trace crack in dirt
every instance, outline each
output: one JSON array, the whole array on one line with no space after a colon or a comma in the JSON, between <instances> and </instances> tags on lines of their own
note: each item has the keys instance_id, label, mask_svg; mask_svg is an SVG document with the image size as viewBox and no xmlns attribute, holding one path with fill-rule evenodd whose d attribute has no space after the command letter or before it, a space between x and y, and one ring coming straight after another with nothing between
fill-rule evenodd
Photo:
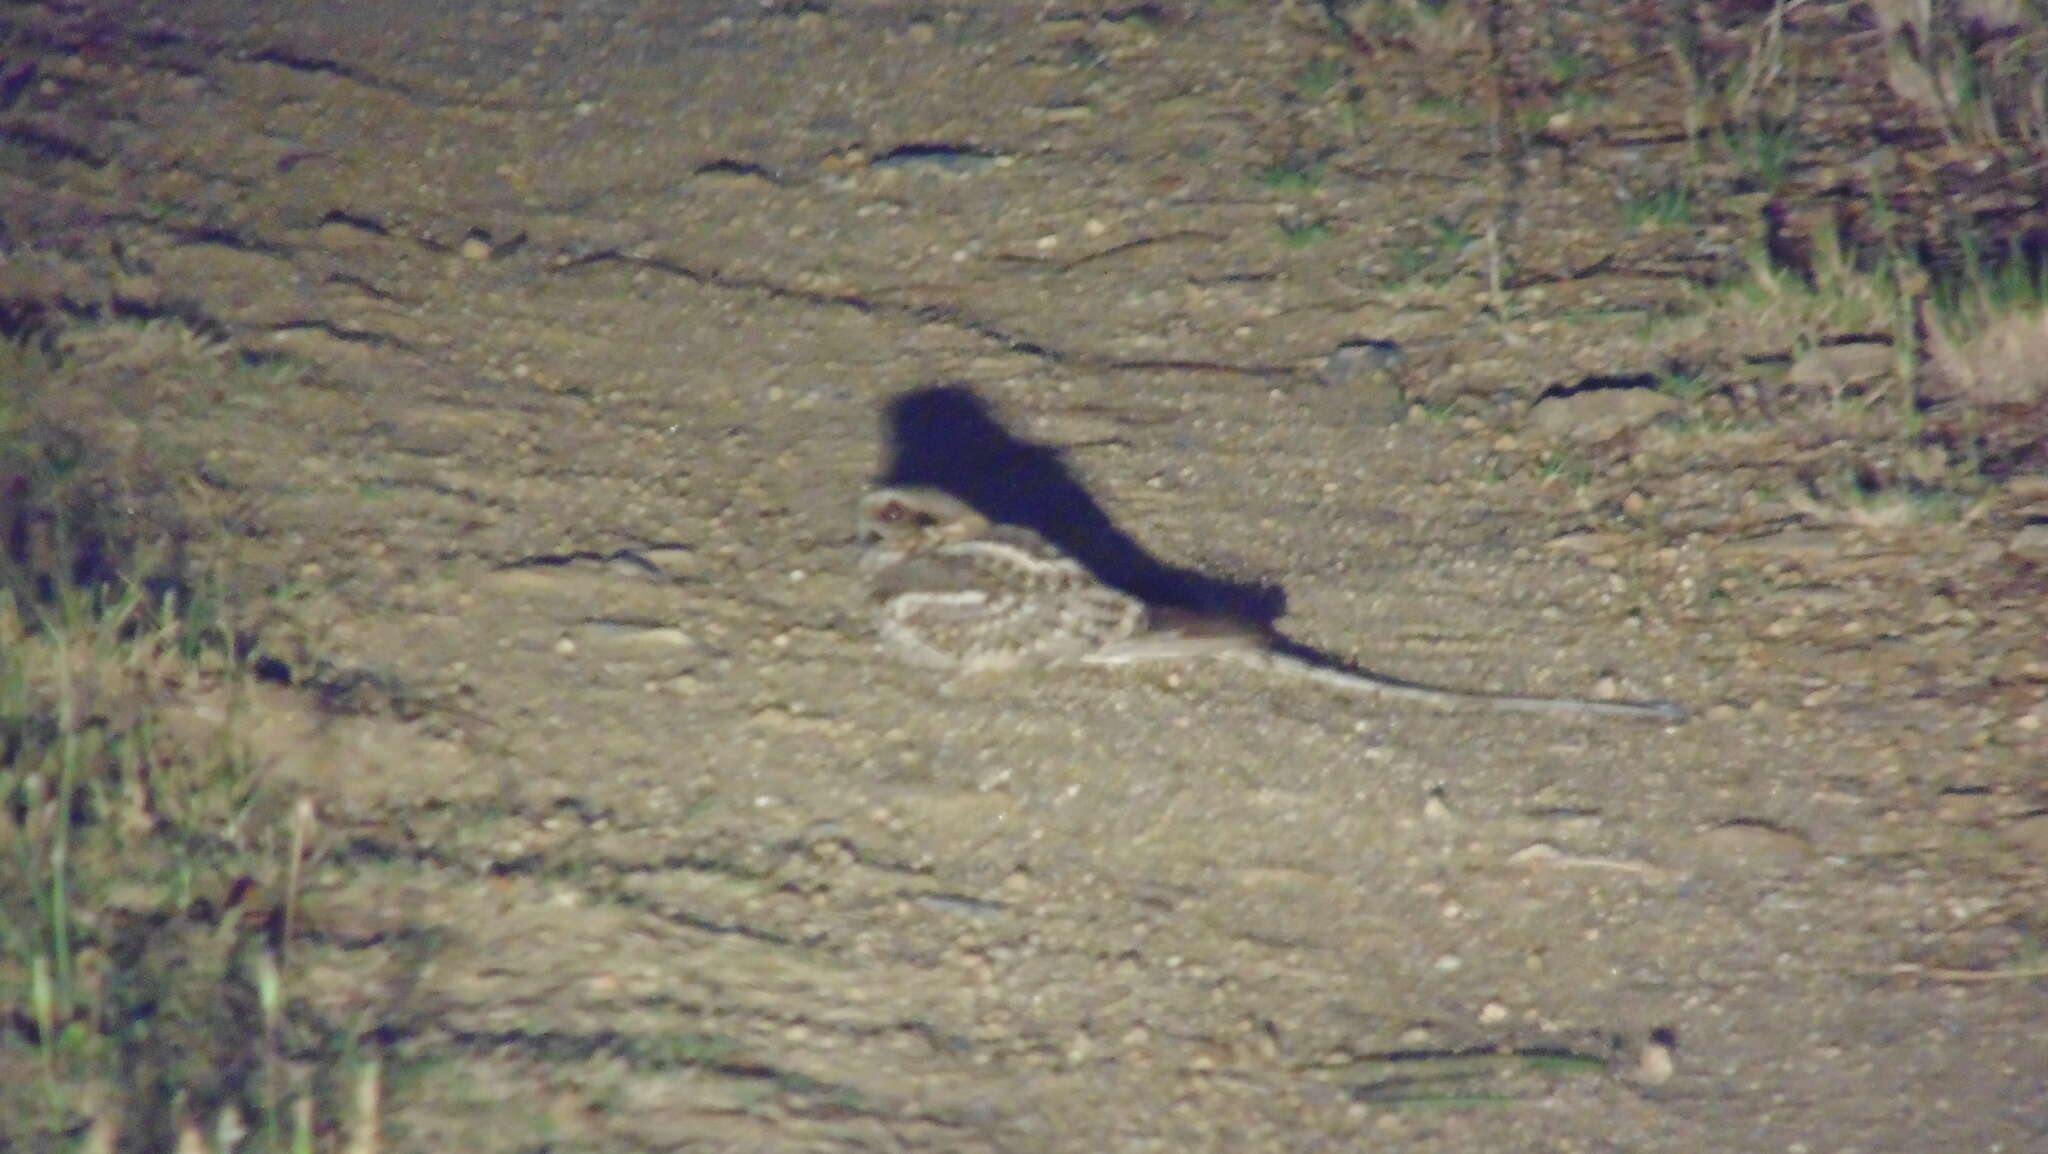
<instances>
[{"instance_id":1,"label":"crack in dirt","mask_svg":"<svg viewBox=\"0 0 2048 1154\"><path fill-rule=\"evenodd\" d=\"M314 332L344 343L376 348L413 352L418 351L410 341L377 330L350 327L324 319L304 319L278 322L264 327L266 331L276 334Z\"/></svg>"},{"instance_id":2,"label":"crack in dirt","mask_svg":"<svg viewBox=\"0 0 2048 1154\"><path fill-rule=\"evenodd\" d=\"M1095 353L1067 351L1035 341L945 303L917 303L879 299L858 293L832 293L799 288L761 277L742 277L695 267L669 258L636 256L612 248L577 256L555 265L552 271L563 273L614 263L664 273L702 287L750 293L812 306L848 309L865 316L891 317L946 327L976 336L1004 351L1060 366L1104 372L1178 372L1234 376L1252 379L1275 379L1297 375L1293 367L1236 364L1198 359L1164 358L1117 358Z\"/></svg>"},{"instance_id":3,"label":"crack in dirt","mask_svg":"<svg viewBox=\"0 0 2048 1154\"><path fill-rule=\"evenodd\" d=\"M0 141L11 144L49 160L77 162L95 169L103 169L111 162L111 158L54 131L19 125L0 126Z\"/></svg>"}]
</instances>

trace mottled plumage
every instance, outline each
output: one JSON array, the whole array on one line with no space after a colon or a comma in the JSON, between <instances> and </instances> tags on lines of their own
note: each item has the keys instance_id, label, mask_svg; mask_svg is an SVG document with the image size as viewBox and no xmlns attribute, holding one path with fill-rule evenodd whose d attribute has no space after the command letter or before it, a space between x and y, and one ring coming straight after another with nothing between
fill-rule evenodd
<instances>
[{"instance_id":1,"label":"mottled plumage","mask_svg":"<svg viewBox=\"0 0 2048 1154\"><path fill-rule=\"evenodd\" d=\"M865 495L858 510L861 565L884 647L902 660L924 666L966 673L1078 663L1113 664L1218 656L1316 682L1335 689L1428 703L1559 714L1622 716L1671 722L1684 719L1685 711L1674 704L1521 697L1435 688L1339 667L1292 650L1271 634L1252 625L1155 606L1107 585L1033 531L1018 526L994 524L962 502L935 489L886 487Z\"/></svg>"},{"instance_id":2,"label":"mottled plumage","mask_svg":"<svg viewBox=\"0 0 2048 1154\"><path fill-rule=\"evenodd\" d=\"M958 501L932 490L890 489L870 494L861 507L863 562L884 645L901 658L925 666L973 672L1078 661L1144 630L1149 610L1143 602L1108 587L1034 533L1018 527L993 525Z\"/></svg>"}]
</instances>

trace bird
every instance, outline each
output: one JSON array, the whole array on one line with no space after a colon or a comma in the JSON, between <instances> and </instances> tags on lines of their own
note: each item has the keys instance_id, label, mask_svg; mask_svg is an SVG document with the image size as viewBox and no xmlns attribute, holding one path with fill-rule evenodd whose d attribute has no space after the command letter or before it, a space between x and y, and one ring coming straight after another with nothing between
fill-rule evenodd
<instances>
[{"instance_id":1,"label":"bird","mask_svg":"<svg viewBox=\"0 0 2048 1154\"><path fill-rule=\"evenodd\" d=\"M1667 723L1683 721L1688 711L1674 702L1535 697L1437 687L1347 667L1304 648L1257 623L1150 602L1108 584L1035 531L1020 525L993 522L963 501L934 487L884 486L863 494L857 509L858 564L883 650L909 664L966 675L1078 665L1111 666L1217 658L1348 693L1430 705L1573 716L1632 718Z\"/></svg>"}]
</instances>

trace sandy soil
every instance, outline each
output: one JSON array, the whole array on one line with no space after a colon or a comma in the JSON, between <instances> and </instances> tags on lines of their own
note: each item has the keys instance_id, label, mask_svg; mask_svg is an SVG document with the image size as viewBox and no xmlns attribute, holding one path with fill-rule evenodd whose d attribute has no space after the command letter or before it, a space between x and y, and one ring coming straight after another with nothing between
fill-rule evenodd
<instances>
[{"instance_id":1,"label":"sandy soil","mask_svg":"<svg viewBox=\"0 0 2048 1154\"><path fill-rule=\"evenodd\" d=\"M1505 185L1481 119L1435 109L1444 63L1339 50L1313 7L632 3L13 4L2 192L8 300L179 318L300 371L137 417L194 452L246 517L237 565L294 585L328 662L376 672L437 702L422 719L379 709L271 734L277 774L319 799L327 833L296 988L307 1007L386 1049L392 1149L1910 1151L2047 1150L2048 688L2040 567L2011 546L2048 487L2015 478L1956 518L1860 518L1782 499L1870 449L1824 404L1734 426L1637 429L1624 450L1552 439L1529 416L1545 391L1660 368L1644 317L1681 306L1687 273L1726 261L1746 221L1716 216L1653 233L1623 223L1614 187L1679 159L1667 69L1631 61L1613 12L1558 19L1544 33L1612 61L1600 113L1629 131L1520 158ZM1288 635L1386 673L1469 688L1678 699L1696 711L1682 727L1427 711L1198 668L948 684L877 656L852 572L851 504L878 477L939 481L1013 516L1054 518L1119 579L1279 617ZM1492 313L1480 236L1506 186L1514 200L1510 309ZM1356 380L1317 380L1331 350L1362 338L1398 344L1400 363ZM1323 60L1358 99L1322 97L1299 79ZM1312 188L1257 178L1312 156Z\"/></svg>"}]
</instances>

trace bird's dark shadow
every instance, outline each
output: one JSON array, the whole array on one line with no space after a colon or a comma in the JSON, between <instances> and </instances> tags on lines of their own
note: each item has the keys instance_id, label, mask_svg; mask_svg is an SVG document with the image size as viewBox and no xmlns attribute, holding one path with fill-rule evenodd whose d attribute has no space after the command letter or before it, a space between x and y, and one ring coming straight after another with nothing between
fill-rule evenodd
<instances>
[{"instance_id":1,"label":"bird's dark shadow","mask_svg":"<svg viewBox=\"0 0 2048 1154\"><path fill-rule=\"evenodd\" d=\"M1059 447L1031 442L1012 435L980 396L965 386L947 385L919 388L898 396L884 411L890 458L881 480L882 485L934 487L966 502L993 521L1027 527L1083 565L1103 582L1152 603L1207 614L1227 615L1268 629L1285 611L1285 591L1275 584L1230 580L1163 563L1116 526L1065 466Z\"/></svg>"}]
</instances>

